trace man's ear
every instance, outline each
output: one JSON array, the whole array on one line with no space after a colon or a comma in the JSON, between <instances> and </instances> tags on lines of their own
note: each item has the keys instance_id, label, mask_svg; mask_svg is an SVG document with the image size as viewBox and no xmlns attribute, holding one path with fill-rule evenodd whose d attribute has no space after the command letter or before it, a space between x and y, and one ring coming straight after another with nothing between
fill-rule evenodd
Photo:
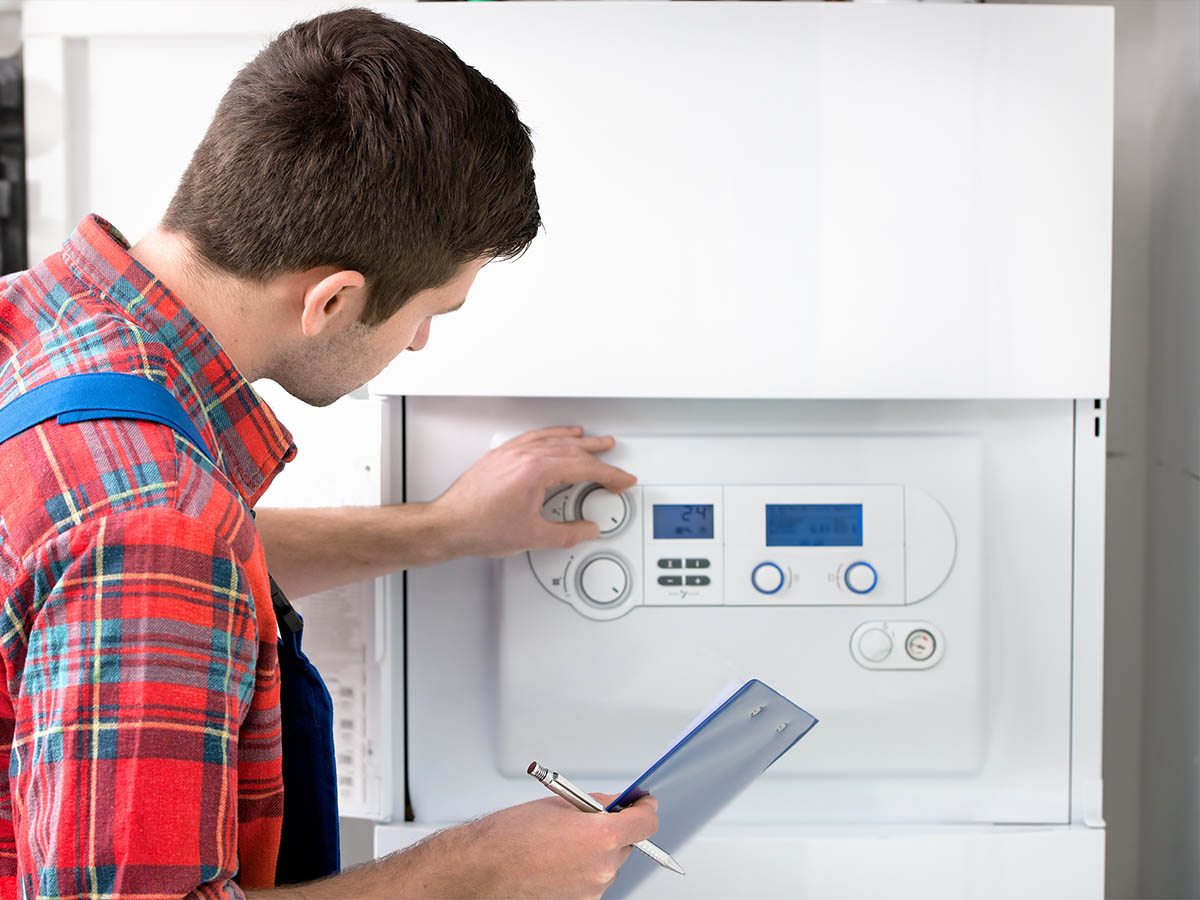
<instances>
[{"instance_id":1,"label":"man's ear","mask_svg":"<svg viewBox=\"0 0 1200 900\"><path fill-rule=\"evenodd\" d=\"M304 293L301 325L303 334L307 337L313 337L335 324L341 324L358 320L365 297L364 287L365 281L363 274L353 270L340 270L311 282Z\"/></svg>"}]
</instances>

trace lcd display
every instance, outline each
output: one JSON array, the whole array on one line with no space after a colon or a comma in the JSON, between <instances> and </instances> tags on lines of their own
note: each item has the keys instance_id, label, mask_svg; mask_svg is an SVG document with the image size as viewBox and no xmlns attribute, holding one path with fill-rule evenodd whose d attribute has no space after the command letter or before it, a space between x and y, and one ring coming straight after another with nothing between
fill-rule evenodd
<instances>
[{"instance_id":1,"label":"lcd display","mask_svg":"<svg viewBox=\"0 0 1200 900\"><path fill-rule=\"evenodd\" d=\"M714 539L714 505L666 505L654 504L653 509L653 539Z\"/></svg>"},{"instance_id":2,"label":"lcd display","mask_svg":"<svg viewBox=\"0 0 1200 900\"><path fill-rule=\"evenodd\" d=\"M862 504L766 504L766 546L834 546L863 547Z\"/></svg>"}]
</instances>

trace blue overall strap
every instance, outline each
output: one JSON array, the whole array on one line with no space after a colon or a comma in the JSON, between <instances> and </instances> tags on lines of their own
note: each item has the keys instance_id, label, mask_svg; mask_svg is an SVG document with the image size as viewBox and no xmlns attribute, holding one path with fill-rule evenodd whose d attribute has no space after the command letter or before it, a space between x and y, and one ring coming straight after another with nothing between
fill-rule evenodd
<instances>
[{"instance_id":1,"label":"blue overall strap","mask_svg":"<svg viewBox=\"0 0 1200 900\"><path fill-rule=\"evenodd\" d=\"M320 675L300 649L302 621L274 580L270 577L271 597L281 632L278 649L283 756L284 810L276 877L279 884L308 881L338 872L340 865L339 829L332 701ZM60 425L100 419L129 419L151 421L173 428L216 464L214 458L185 410L166 388L141 376L117 373L86 373L64 376L27 391L0 408L0 443L54 417Z\"/></svg>"},{"instance_id":2,"label":"blue overall strap","mask_svg":"<svg viewBox=\"0 0 1200 900\"><path fill-rule=\"evenodd\" d=\"M276 885L301 884L337 873L340 869L340 844L333 705L331 697L317 670L301 650L302 629L293 631L281 627L278 645L282 742L282 773L284 785L284 806L276 873Z\"/></svg>"},{"instance_id":3,"label":"blue overall strap","mask_svg":"<svg viewBox=\"0 0 1200 900\"><path fill-rule=\"evenodd\" d=\"M194 424L177 399L162 385L143 377L124 373L103 372L76 374L62 377L35 387L0 408L0 443L1 443L55 416L59 425L92 420L129 418L152 421L170 427L189 441L215 465L216 461Z\"/></svg>"}]
</instances>

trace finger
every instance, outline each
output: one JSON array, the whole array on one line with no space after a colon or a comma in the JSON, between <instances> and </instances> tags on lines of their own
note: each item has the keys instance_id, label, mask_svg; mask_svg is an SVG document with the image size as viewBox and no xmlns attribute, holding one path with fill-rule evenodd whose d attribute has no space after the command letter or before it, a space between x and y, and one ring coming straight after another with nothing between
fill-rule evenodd
<instances>
[{"instance_id":1,"label":"finger","mask_svg":"<svg viewBox=\"0 0 1200 900\"><path fill-rule=\"evenodd\" d=\"M647 794L638 799L634 805L635 806L645 806L654 811L657 812L658 806L658 799L652 795Z\"/></svg>"},{"instance_id":2,"label":"finger","mask_svg":"<svg viewBox=\"0 0 1200 900\"><path fill-rule=\"evenodd\" d=\"M549 461L544 474L544 478L547 488L560 482L577 483L588 481L595 482L615 493L620 493L637 483L637 478L629 472L601 461L595 457L588 454L566 458L557 458Z\"/></svg>"},{"instance_id":3,"label":"finger","mask_svg":"<svg viewBox=\"0 0 1200 900\"><path fill-rule=\"evenodd\" d=\"M536 538L538 543L531 550L564 548L573 546L580 543L598 538L600 533L600 528L596 523L586 520L581 520L564 523L555 523L545 522L545 527L538 529Z\"/></svg>"},{"instance_id":4,"label":"finger","mask_svg":"<svg viewBox=\"0 0 1200 900\"><path fill-rule=\"evenodd\" d=\"M575 425L571 426L557 426L527 431L507 441L504 445L513 446L551 438L576 437L583 434L582 426Z\"/></svg>"},{"instance_id":5,"label":"finger","mask_svg":"<svg viewBox=\"0 0 1200 900\"><path fill-rule=\"evenodd\" d=\"M581 450L591 453L599 453L612 449L616 442L612 436L587 435L576 435L561 436L557 435L539 439L536 450L549 452L556 451L560 453L565 451L574 452Z\"/></svg>"},{"instance_id":6,"label":"finger","mask_svg":"<svg viewBox=\"0 0 1200 900\"><path fill-rule=\"evenodd\" d=\"M614 794L610 794L595 792L593 792L589 795L606 807L616 799L620 795Z\"/></svg>"},{"instance_id":7,"label":"finger","mask_svg":"<svg viewBox=\"0 0 1200 900\"><path fill-rule=\"evenodd\" d=\"M655 808L650 804L645 804L638 802L614 814L620 826L618 834L620 841L625 844L631 844L650 838L658 829L659 820Z\"/></svg>"}]
</instances>

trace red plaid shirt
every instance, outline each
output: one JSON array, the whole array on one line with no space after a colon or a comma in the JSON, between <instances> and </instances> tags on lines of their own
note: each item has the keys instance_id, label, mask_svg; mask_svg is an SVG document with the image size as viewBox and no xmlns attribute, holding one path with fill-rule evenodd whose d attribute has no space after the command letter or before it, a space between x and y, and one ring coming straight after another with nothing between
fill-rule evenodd
<instances>
[{"instance_id":1,"label":"red plaid shirt","mask_svg":"<svg viewBox=\"0 0 1200 900\"><path fill-rule=\"evenodd\" d=\"M54 377L80 372L113 371L140 375L165 385L181 402L220 461L217 467L168 427L143 421L109 420L58 426L52 419L0 445L0 772L0 881L0 898L243 897L241 888L273 884L283 806L276 630L264 554L249 510L295 450L290 436L205 329L156 278L130 257L126 240L108 222L89 216L57 253L29 271L0 280L0 404Z\"/></svg>"}]
</instances>

